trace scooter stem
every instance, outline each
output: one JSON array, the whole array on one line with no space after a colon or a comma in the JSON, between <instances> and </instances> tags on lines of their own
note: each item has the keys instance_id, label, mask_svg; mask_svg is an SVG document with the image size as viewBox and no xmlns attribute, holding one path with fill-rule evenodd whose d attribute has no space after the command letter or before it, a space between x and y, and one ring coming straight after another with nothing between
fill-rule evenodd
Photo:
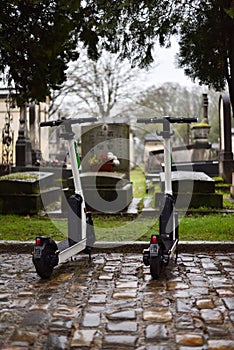
<instances>
[{"instance_id":1,"label":"scooter stem","mask_svg":"<svg viewBox=\"0 0 234 350\"><path fill-rule=\"evenodd\" d=\"M170 142L170 138L164 138L164 155L165 173L164 171L165 177L165 193L172 195L172 191L171 176L171 154L170 150L171 146Z\"/></svg>"},{"instance_id":2,"label":"scooter stem","mask_svg":"<svg viewBox=\"0 0 234 350\"><path fill-rule=\"evenodd\" d=\"M68 144L69 150L70 159L72 167L73 178L75 190L75 193L80 194L83 198L83 193L81 183L79 171L79 168L77 162L77 157L75 147L75 140L68 140Z\"/></svg>"}]
</instances>

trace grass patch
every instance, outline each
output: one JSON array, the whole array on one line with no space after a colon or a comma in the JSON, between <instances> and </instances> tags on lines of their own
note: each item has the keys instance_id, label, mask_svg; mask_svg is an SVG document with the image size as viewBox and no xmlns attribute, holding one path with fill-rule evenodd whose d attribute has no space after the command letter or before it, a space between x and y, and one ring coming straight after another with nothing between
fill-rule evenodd
<instances>
[{"instance_id":1,"label":"grass patch","mask_svg":"<svg viewBox=\"0 0 234 350\"><path fill-rule=\"evenodd\" d=\"M199 240L204 241L234 241L234 214L212 214L210 215L205 215L185 216L179 220L179 234L180 240L191 241L195 241ZM99 218L94 218L95 229L98 240L105 241L128 241L132 240L149 241L151 234L159 233L159 220L154 218L134 219L129 220L128 218L111 218L105 217L104 221L101 217Z\"/></svg>"},{"instance_id":2,"label":"grass patch","mask_svg":"<svg viewBox=\"0 0 234 350\"><path fill-rule=\"evenodd\" d=\"M188 240L195 241L193 240L216 241L234 241L234 214L214 214L212 215L207 215L185 216L180 222L180 240Z\"/></svg>"},{"instance_id":3,"label":"grass patch","mask_svg":"<svg viewBox=\"0 0 234 350\"><path fill-rule=\"evenodd\" d=\"M33 216L29 216L5 215L0 215L0 240L16 240L23 241L34 240L37 235L43 235L52 237L56 240L62 240L65 236L63 233L64 229L68 224L64 221L57 221L55 226L51 220L47 217Z\"/></svg>"},{"instance_id":4,"label":"grass patch","mask_svg":"<svg viewBox=\"0 0 234 350\"><path fill-rule=\"evenodd\" d=\"M153 218L145 218L145 219L130 217L132 218L126 217L116 217L106 216L105 218L101 217L94 217L95 232L97 237L97 240L102 241L131 241L142 240L142 236L146 236L150 237L151 232L155 232L156 229L158 233L158 221Z\"/></svg>"},{"instance_id":5,"label":"grass patch","mask_svg":"<svg viewBox=\"0 0 234 350\"><path fill-rule=\"evenodd\" d=\"M137 167L132 170L131 169L130 180L132 181L133 185L133 197L136 198L141 198L145 197L146 193L146 186L145 179L145 175L140 167Z\"/></svg>"},{"instance_id":6,"label":"grass patch","mask_svg":"<svg viewBox=\"0 0 234 350\"><path fill-rule=\"evenodd\" d=\"M116 215L93 215L96 235L98 241L137 241L135 240L148 241L152 233L159 233L159 222L157 218L145 218ZM34 240L37 235L51 236L54 240L58 241L67 237L67 220L55 220L51 221L49 217L33 216L0 215L0 240L16 240L23 241ZM180 240L197 241L195 240L212 241L234 241L234 214L213 214L201 215L197 214L187 215L180 219L180 227L179 232ZM141 168L138 167L131 171L131 180L133 183L133 192L135 198L144 198L146 194L145 176ZM227 198L228 196L226 192L221 192L224 197L224 208L234 209L234 203Z\"/></svg>"},{"instance_id":7,"label":"grass patch","mask_svg":"<svg viewBox=\"0 0 234 350\"><path fill-rule=\"evenodd\" d=\"M108 216L94 215L94 221L96 236L98 241L149 241L151 234L159 232L159 223L158 219L152 218L142 218L115 216ZM42 235L49 236L58 241L67 237L67 220L54 220L53 222L47 217L31 216L24 217L13 215L0 215L0 240L16 240L23 241L34 240L36 235ZM193 241L199 240L208 241L234 241L234 214L223 214L197 215L190 216L186 216L180 219L180 225L179 232L180 240Z\"/></svg>"}]
</instances>

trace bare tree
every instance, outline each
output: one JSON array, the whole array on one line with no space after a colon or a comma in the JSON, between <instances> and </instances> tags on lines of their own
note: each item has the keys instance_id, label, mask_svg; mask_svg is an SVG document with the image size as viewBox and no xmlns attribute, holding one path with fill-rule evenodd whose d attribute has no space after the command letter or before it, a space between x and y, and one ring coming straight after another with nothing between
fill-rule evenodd
<instances>
[{"instance_id":1,"label":"bare tree","mask_svg":"<svg viewBox=\"0 0 234 350\"><path fill-rule=\"evenodd\" d=\"M110 117L116 117L122 112L130 97L130 92L133 88L133 83L139 76L139 69L131 67L129 63L125 61L121 61L118 55L114 55L106 52L96 61L88 59L86 54L83 53L77 61L71 65L67 73L68 78L60 94L56 96L53 106L53 111L57 111L60 110L64 112L67 108L71 109L74 104L76 112L81 112L90 114L90 115L104 119Z\"/></svg>"},{"instance_id":2,"label":"bare tree","mask_svg":"<svg viewBox=\"0 0 234 350\"><path fill-rule=\"evenodd\" d=\"M131 113L132 118L143 117L160 117L168 115L174 117L198 117L200 121L203 119L203 102L202 93L204 92L202 87L196 86L190 89L177 83L165 83L158 87L154 86L149 87L147 90L141 92L133 102L132 106L134 106ZM211 127L210 139L214 142L218 140L218 131L217 127L218 119L218 109L217 111L219 94L213 90L208 90L209 106L209 120ZM177 125L176 129L183 138L185 142L188 142L188 127L185 125ZM144 128L149 131L155 128L155 126L150 125Z\"/></svg>"}]
</instances>

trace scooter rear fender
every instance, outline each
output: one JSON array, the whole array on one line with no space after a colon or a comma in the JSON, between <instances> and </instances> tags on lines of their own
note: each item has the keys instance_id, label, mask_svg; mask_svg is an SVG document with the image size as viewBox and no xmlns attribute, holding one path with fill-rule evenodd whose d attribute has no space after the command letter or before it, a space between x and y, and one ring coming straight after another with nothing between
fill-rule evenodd
<instances>
[{"instance_id":1,"label":"scooter rear fender","mask_svg":"<svg viewBox=\"0 0 234 350\"><path fill-rule=\"evenodd\" d=\"M43 249L45 248L46 244L50 244L50 245L54 246L55 252L58 249L56 244L50 237L38 236L36 238L36 243L34 247L33 254L34 259L40 259L42 254Z\"/></svg>"}]
</instances>

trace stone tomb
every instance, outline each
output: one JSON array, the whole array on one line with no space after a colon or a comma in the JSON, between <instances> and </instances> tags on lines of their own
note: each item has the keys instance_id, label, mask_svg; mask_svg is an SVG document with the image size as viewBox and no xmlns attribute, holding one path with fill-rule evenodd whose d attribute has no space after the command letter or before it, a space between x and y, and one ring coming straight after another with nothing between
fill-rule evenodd
<instances>
[{"instance_id":1,"label":"stone tomb","mask_svg":"<svg viewBox=\"0 0 234 350\"><path fill-rule=\"evenodd\" d=\"M97 124L86 126L82 126L81 146L82 150L82 171L81 178L86 204L88 208L94 211L113 213L126 210L133 197L132 183L130 181L130 163L129 130L129 126L126 124L110 123L112 124ZM119 162L118 166L112 165L109 169L105 166L110 163L106 157L110 152L116 157Z\"/></svg>"},{"instance_id":2,"label":"stone tomb","mask_svg":"<svg viewBox=\"0 0 234 350\"><path fill-rule=\"evenodd\" d=\"M54 173L41 172L35 171L36 172L30 171L31 172L15 173L0 177L0 214L20 214L24 215L31 214L36 214L40 211L44 209L44 207L58 201L59 197L59 189L52 186Z\"/></svg>"},{"instance_id":3,"label":"stone tomb","mask_svg":"<svg viewBox=\"0 0 234 350\"><path fill-rule=\"evenodd\" d=\"M92 172L81 173L81 180L85 198L86 204L88 210L105 212L106 213L113 213L125 211L132 200L132 185L125 177L125 173L109 172L100 172L96 173Z\"/></svg>"},{"instance_id":4,"label":"stone tomb","mask_svg":"<svg viewBox=\"0 0 234 350\"><path fill-rule=\"evenodd\" d=\"M223 199L221 194L215 194L215 181L203 172L177 171L172 171L172 188L174 197L176 201L175 205L177 209L183 209L204 207L213 208L222 208L223 204ZM161 193L155 193L155 203L156 207L160 207L160 203L164 194L165 182L165 174L160 172L161 186Z\"/></svg>"}]
</instances>

